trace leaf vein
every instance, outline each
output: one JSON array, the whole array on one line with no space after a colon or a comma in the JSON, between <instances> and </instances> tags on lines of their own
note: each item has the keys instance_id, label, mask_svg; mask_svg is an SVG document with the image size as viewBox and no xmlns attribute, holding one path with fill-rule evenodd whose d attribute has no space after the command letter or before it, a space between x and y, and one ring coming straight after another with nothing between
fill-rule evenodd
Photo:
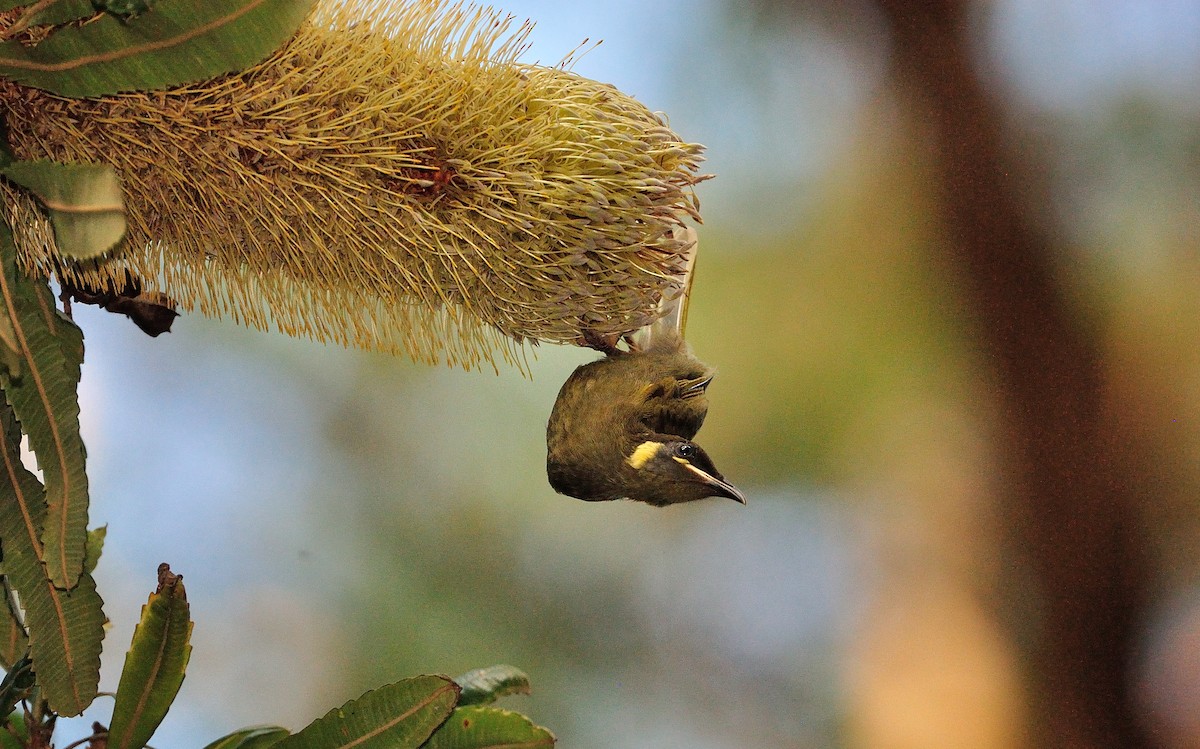
<instances>
[{"instance_id":1,"label":"leaf vein","mask_svg":"<svg viewBox=\"0 0 1200 749\"><path fill-rule=\"evenodd\" d=\"M125 742L140 720L150 695L157 683L157 678L162 666L169 637L174 613L168 602L167 611L161 627L157 653L149 675L126 727L124 734L116 743L117 748L125 746Z\"/></svg>"},{"instance_id":2,"label":"leaf vein","mask_svg":"<svg viewBox=\"0 0 1200 749\"><path fill-rule=\"evenodd\" d=\"M40 200L47 208L63 213L72 214L81 214L110 213L115 212L124 213L124 204L113 204L83 205L72 203L51 200L41 197Z\"/></svg>"},{"instance_id":3,"label":"leaf vein","mask_svg":"<svg viewBox=\"0 0 1200 749\"><path fill-rule=\"evenodd\" d=\"M60 597L63 593L49 580L43 580L48 589L56 611L56 620L63 643L63 653L68 671L72 676L76 672L74 650L66 624L66 618ZM84 702L79 692L78 680L72 677L68 679L75 701L75 705L82 709Z\"/></svg>"},{"instance_id":4,"label":"leaf vein","mask_svg":"<svg viewBox=\"0 0 1200 749\"><path fill-rule=\"evenodd\" d=\"M59 72L97 63L106 63L143 53L165 49L185 43L234 21L263 4L267 0L253 0L233 13L220 17L177 36L148 43L143 45L126 47L106 53L90 55L55 63L45 63L15 58L2 57L4 63L14 68L47 72Z\"/></svg>"},{"instance_id":5,"label":"leaf vein","mask_svg":"<svg viewBox=\"0 0 1200 749\"><path fill-rule=\"evenodd\" d=\"M60 567L64 575L68 574L67 549L68 507L71 495L71 483L65 449L54 412L49 399L41 373L28 342L23 326L16 310L13 292L6 274L0 272L0 293L4 298L15 335L18 341L22 355L26 362L48 420L53 442L59 459L58 461L62 479L62 510L59 516L59 538L63 540L59 545ZM35 547L40 557L44 556L40 544Z\"/></svg>"},{"instance_id":6,"label":"leaf vein","mask_svg":"<svg viewBox=\"0 0 1200 749\"><path fill-rule=\"evenodd\" d=\"M373 731L363 735L351 742L343 745L341 749L348 749L362 744L368 740L377 736L407 719L420 710L435 702L442 694L455 688L453 684L448 684L432 692L427 699L414 706L408 711L383 724Z\"/></svg>"},{"instance_id":7,"label":"leaf vein","mask_svg":"<svg viewBox=\"0 0 1200 749\"><path fill-rule=\"evenodd\" d=\"M11 456L16 454L20 446L10 446L7 436L0 428L0 449L2 449L5 466L15 497L31 542L34 553L39 559L41 555L41 541L28 507L28 500L19 481L18 467L14 465Z\"/></svg>"}]
</instances>

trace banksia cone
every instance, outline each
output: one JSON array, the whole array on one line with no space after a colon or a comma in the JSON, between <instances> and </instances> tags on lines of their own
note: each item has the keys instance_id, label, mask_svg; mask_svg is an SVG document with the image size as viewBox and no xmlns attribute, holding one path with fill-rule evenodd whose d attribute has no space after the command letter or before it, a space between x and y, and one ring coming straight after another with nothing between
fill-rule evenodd
<instances>
[{"instance_id":1,"label":"banksia cone","mask_svg":"<svg viewBox=\"0 0 1200 749\"><path fill-rule=\"evenodd\" d=\"M266 61L238 74L169 90L74 100L7 83L0 96L17 158L113 164L123 180L129 228L123 246L105 264L63 270L93 287L131 272L189 309L342 344L407 353L417 359L469 366L515 355L524 341L579 342L584 333L612 337L647 325L682 267L686 242L671 231L687 217L699 218L693 193L702 147L681 141L656 114L617 90L562 69L517 63L530 29L492 11L433 0L323 0L295 37ZM60 272L51 231L33 201L9 190L9 211L25 264L36 270Z\"/></svg>"}]
</instances>

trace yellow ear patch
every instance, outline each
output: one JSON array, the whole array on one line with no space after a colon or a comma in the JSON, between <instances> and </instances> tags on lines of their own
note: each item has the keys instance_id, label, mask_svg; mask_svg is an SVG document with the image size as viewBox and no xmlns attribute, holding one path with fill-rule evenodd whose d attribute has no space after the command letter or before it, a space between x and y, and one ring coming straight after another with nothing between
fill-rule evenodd
<instances>
[{"instance_id":1,"label":"yellow ear patch","mask_svg":"<svg viewBox=\"0 0 1200 749\"><path fill-rule=\"evenodd\" d=\"M631 454L626 460L629 465L635 469L640 469L651 459L655 456L664 443L652 441L646 441L637 446Z\"/></svg>"}]
</instances>

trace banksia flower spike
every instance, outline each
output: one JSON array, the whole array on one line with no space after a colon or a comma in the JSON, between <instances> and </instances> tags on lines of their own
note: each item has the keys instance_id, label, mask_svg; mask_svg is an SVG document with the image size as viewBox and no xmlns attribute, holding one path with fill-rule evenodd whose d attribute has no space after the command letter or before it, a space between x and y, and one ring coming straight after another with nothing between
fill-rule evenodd
<instances>
[{"instance_id":1,"label":"banksia flower spike","mask_svg":"<svg viewBox=\"0 0 1200 749\"><path fill-rule=\"evenodd\" d=\"M687 242L674 229L699 214L693 193L702 147L681 141L654 113L620 91L559 68L518 63L531 28L489 9L434 0L322 0L295 36L267 60L242 72L164 91L72 99L7 83L0 94L17 158L110 163L122 178L128 229L124 242L105 263L61 267L51 231L35 202L11 188L7 193L10 218L26 267L69 274L92 288L133 274L188 308L258 327L469 367L501 358L517 362L524 342L580 342L584 335L618 336L648 324L683 268Z\"/></svg>"}]
</instances>

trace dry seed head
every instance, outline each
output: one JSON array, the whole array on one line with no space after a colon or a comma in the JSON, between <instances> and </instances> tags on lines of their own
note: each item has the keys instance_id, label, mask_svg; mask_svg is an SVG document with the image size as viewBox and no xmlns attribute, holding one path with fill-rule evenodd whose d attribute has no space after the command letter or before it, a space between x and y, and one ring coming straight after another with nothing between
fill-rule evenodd
<instances>
[{"instance_id":1,"label":"dry seed head","mask_svg":"<svg viewBox=\"0 0 1200 749\"><path fill-rule=\"evenodd\" d=\"M683 244L670 230L688 216L699 219L693 190L702 147L681 141L659 117L620 91L561 69L517 63L531 28L487 8L431 0L323 0L293 39L265 62L238 74L166 91L72 100L6 83L0 94L17 157L71 162L104 161L118 168L126 195L129 231L122 250L108 264L70 272L93 284L129 269L185 307L254 326L468 367L499 355L514 362L525 341L574 342L584 329L607 335L634 330L652 321L662 294L682 269ZM52 232L33 203L10 190L6 196L25 264L44 272L56 266Z\"/></svg>"}]
</instances>

